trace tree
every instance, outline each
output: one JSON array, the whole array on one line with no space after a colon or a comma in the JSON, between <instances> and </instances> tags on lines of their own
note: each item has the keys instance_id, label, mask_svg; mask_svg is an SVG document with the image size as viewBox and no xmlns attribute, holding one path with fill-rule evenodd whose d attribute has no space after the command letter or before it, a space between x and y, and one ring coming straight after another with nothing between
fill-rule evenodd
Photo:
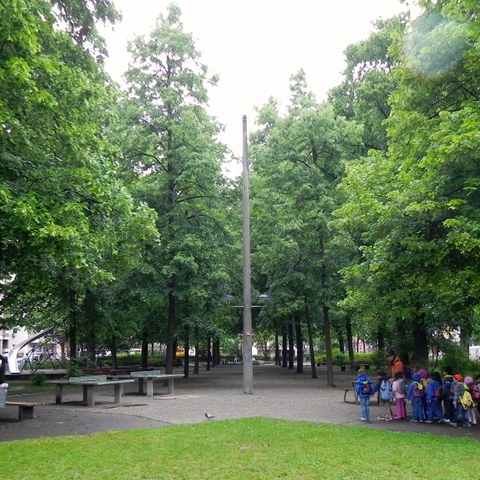
<instances>
[{"instance_id":1,"label":"tree","mask_svg":"<svg viewBox=\"0 0 480 480\"><path fill-rule=\"evenodd\" d=\"M142 139L128 151L126 157L137 177L132 185L135 195L148 203L158 214L157 228L160 233L160 246L156 268L165 287L158 295L165 295L166 314L167 372L171 372L175 353L174 349L179 313L189 311L187 304L195 304L197 312L211 301L213 285L223 278L220 243L226 233L220 223L222 183L219 164L225 149L214 140L220 128L206 113L207 98L207 85L216 81L215 77L208 78L208 68L201 64L191 35L184 32L179 7L170 4L166 17L160 16L149 39L139 37L129 46L134 60L126 75L130 99L139 111L135 137Z\"/></svg>"},{"instance_id":2,"label":"tree","mask_svg":"<svg viewBox=\"0 0 480 480\"><path fill-rule=\"evenodd\" d=\"M371 319L384 325L393 344L393 332L404 341L399 344L402 351L413 354L413 362L422 363L427 360L429 339L455 328L471 329L471 321L476 303L472 290L479 280L471 270L473 249L465 248L471 239L475 242L476 215L472 203L476 202L477 173L474 150L478 113L478 59L474 46L479 32L471 18L478 14L478 7L468 2L448 2L421 2L426 11L413 25L407 41L408 50L394 49L399 64L394 71L397 86L391 97L392 112L387 122L389 138L387 155L372 154L367 161L351 166L343 183L347 201L337 213L349 232L359 239L360 262L345 270L349 286L349 302L370 313ZM445 43L455 41L455 54L440 69L436 52L443 51ZM376 303L373 309L366 305L374 299Z\"/></svg>"},{"instance_id":3,"label":"tree","mask_svg":"<svg viewBox=\"0 0 480 480\"><path fill-rule=\"evenodd\" d=\"M119 268L119 258L126 262L134 259L136 240L151 235L152 215L145 207L133 204L131 197L117 178L114 161L116 150L107 137L106 132L117 92L110 84L98 61L81 47L92 40L93 26L85 28L81 38L73 39L59 29L59 22L70 21L79 26L84 22L91 23L97 14L77 11L76 2L63 2L61 10L68 9L68 17L57 17L48 2L5 1L0 4L1 29L0 72L0 115L2 122L0 133L0 195L2 199L0 229L1 277L14 279L5 286L6 297L2 303L11 309L5 312L6 318L15 313L12 321L21 322L35 328L54 321L65 328L65 334L70 335L72 356L76 351L76 333L85 314L85 301L100 284L112 281ZM85 3L88 8L107 7L110 1ZM132 225L137 222L143 225L143 232Z\"/></svg>"},{"instance_id":4,"label":"tree","mask_svg":"<svg viewBox=\"0 0 480 480\"><path fill-rule=\"evenodd\" d=\"M302 347L302 336L299 319L313 317L322 322L329 363L328 385L333 385L330 331L331 313L339 289L334 258L330 253L332 234L330 227L330 215L337 202L335 186L341 176L345 161L354 155L360 139L360 130L357 125L335 115L331 106L319 104L307 89L305 75L301 70L291 78L291 103L287 117L278 120L272 101L258 117L272 120L258 136L258 145L251 150L254 160L252 182L254 219L254 241L255 257L270 292L274 295L275 301L284 304L276 307L283 317L295 318L297 337L297 347ZM309 344L313 342L310 328Z\"/></svg>"}]
</instances>

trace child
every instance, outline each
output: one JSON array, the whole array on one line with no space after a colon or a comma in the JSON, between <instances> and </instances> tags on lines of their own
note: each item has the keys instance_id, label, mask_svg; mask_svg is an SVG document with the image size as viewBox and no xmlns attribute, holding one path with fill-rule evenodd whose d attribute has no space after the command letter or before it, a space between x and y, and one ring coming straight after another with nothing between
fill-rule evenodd
<instances>
[{"instance_id":1,"label":"child","mask_svg":"<svg viewBox=\"0 0 480 480\"><path fill-rule=\"evenodd\" d=\"M463 376L460 374L454 374L454 398L455 414L455 418L454 422L450 422L451 426L457 427L461 420L465 427L471 427L469 420L467 407L463 405L461 400L464 392L467 387L463 381Z\"/></svg>"},{"instance_id":2,"label":"child","mask_svg":"<svg viewBox=\"0 0 480 480\"><path fill-rule=\"evenodd\" d=\"M359 369L357 373L358 376L355 388L358 395L360 401L362 417L361 416L361 421L370 421L370 397L375 393L375 389L370 378L366 375L363 369Z\"/></svg>"},{"instance_id":3,"label":"child","mask_svg":"<svg viewBox=\"0 0 480 480\"><path fill-rule=\"evenodd\" d=\"M480 394L480 374L478 375L477 375L475 379L477 383L477 390ZM478 402L477 400L477 411L480 416L480 398Z\"/></svg>"},{"instance_id":4,"label":"child","mask_svg":"<svg viewBox=\"0 0 480 480\"><path fill-rule=\"evenodd\" d=\"M443 396L444 418L445 422L454 421L455 414L455 410L453 404L453 396L454 398L453 387L454 383L453 376L453 372L451 367L445 366L443 370L444 371L443 386Z\"/></svg>"},{"instance_id":5,"label":"child","mask_svg":"<svg viewBox=\"0 0 480 480\"><path fill-rule=\"evenodd\" d=\"M421 378L421 382L422 382L424 388L425 394L423 398L424 419L427 419L427 400L426 393L428 388L428 384L430 380L429 373L424 369L417 371Z\"/></svg>"},{"instance_id":6,"label":"child","mask_svg":"<svg viewBox=\"0 0 480 480\"><path fill-rule=\"evenodd\" d=\"M412 417L411 421L416 423L424 421L424 416L423 399L425 396L425 389L421 381L421 377L418 373L414 373L412 377L412 382L408 387L406 396L407 400L411 400L412 412Z\"/></svg>"},{"instance_id":7,"label":"child","mask_svg":"<svg viewBox=\"0 0 480 480\"><path fill-rule=\"evenodd\" d=\"M394 375L394 380L392 386L392 390L395 400L395 420L402 420L406 418L405 401L406 387L402 372L396 372Z\"/></svg>"},{"instance_id":8,"label":"child","mask_svg":"<svg viewBox=\"0 0 480 480\"><path fill-rule=\"evenodd\" d=\"M427 419L425 423L431 423L435 420L438 420L439 423L443 423L444 419L443 414L441 407L442 393L442 384L439 372L433 372L429 375L431 380L428 384L426 395L427 401Z\"/></svg>"},{"instance_id":9,"label":"child","mask_svg":"<svg viewBox=\"0 0 480 480\"><path fill-rule=\"evenodd\" d=\"M477 425L476 415L475 411L478 404L479 396L479 391L477 386L474 382L473 377L467 376L464 381L468 388L470 392L473 402L473 404L468 408L468 412L469 420L472 425Z\"/></svg>"},{"instance_id":10,"label":"child","mask_svg":"<svg viewBox=\"0 0 480 480\"><path fill-rule=\"evenodd\" d=\"M378 398L377 396L379 410L379 414L377 418L379 420L391 421L393 419L393 415L390 403L392 399L392 386L388 378L386 371L381 369L377 372L378 378L376 389L378 392Z\"/></svg>"}]
</instances>

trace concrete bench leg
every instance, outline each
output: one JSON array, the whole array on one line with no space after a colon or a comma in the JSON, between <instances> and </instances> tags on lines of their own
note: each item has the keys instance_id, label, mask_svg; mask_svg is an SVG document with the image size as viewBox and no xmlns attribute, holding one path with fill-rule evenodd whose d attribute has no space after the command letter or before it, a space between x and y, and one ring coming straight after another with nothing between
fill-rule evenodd
<instances>
[{"instance_id":1,"label":"concrete bench leg","mask_svg":"<svg viewBox=\"0 0 480 480\"><path fill-rule=\"evenodd\" d=\"M115 384L114 387L114 403L120 403L123 392L123 384Z\"/></svg>"},{"instance_id":2,"label":"concrete bench leg","mask_svg":"<svg viewBox=\"0 0 480 480\"><path fill-rule=\"evenodd\" d=\"M19 413L18 418L20 421L28 419L33 419L34 406L30 406L20 405L19 408Z\"/></svg>"},{"instance_id":3,"label":"concrete bench leg","mask_svg":"<svg viewBox=\"0 0 480 480\"><path fill-rule=\"evenodd\" d=\"M174 379L172 378L168 378L167 381L167 388L168 394L174 394Z\"/></svg>"},{"instance_id":4,"label":"concrete bench leg","mask_svg":"<svg viewBox=\"0 0 480 480\"><path fill-rule=\"evenodd\" d=\"M93 385L83 385L83 400L86 405L92 407L94 406L94 389Z\"/></svg>"},{"instance_id":5,"label":"concrete bench leg","mask_svg":"<svg viewBox=\"0 0 480 480\"><path fill-rule=\"evenodd\" d=\"M154 393L154 379L152 378L148 378L147 381L147 396L152 397L153 397Z\"/></svg>"},{"instance_id":6,"label":"concrete bench leg","mask_svg":"<svg viewBox=\"0 0 480 480\"><path fill-rule=\"evenodd\" d=\"M144 394L144 379L142 378L138 378L138 392L141 396L142 395Z\"/></svg>"},{"instance_id":7,"label":"concrete bench leg","mask_svg":"<svg viewBox=\"0 0 480 480\"><path fill-rule=\"evenodd\" d=\"M59 384L56 385L55 396L55 402L56 404L60 404L62 403L63 385Z\"/></svg>"}]
</instances>

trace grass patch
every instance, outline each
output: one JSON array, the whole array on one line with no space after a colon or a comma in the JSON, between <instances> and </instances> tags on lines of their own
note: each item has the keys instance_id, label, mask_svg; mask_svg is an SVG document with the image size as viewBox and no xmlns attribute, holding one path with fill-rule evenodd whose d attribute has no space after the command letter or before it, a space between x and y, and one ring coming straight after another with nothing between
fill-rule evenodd
<instances>
[{"instance_id":1,"label":"grass patch","mask_svg":"<svg viewBox=\"0 0 480 480\"><path fill-rule=\"evenodd\" d=\"M9 395L30 394L49 392L53 392L55 389L54 385L50 384L45 381L39 384L33 384L31 380L17 380L6 382L9 384L8 393Z\"/></svg>"},{"instance_id":2,"label":"grass patch","mask_svg":"<svg viewBox=\"0 0 480 480\"><path fill-rule=\"evenodd\" d=\"M9 480L65 480L95 480L204 479L208 478L231 479L342 479L407 479L458 478L460 465L467 465L470 472L480 472L479 442L473 439L376 430L365 428L306 423L258 418L220 421L152 429L109 432L82 436L70 436L0 443L2 470Z\"/></svg>"}]
</instances>

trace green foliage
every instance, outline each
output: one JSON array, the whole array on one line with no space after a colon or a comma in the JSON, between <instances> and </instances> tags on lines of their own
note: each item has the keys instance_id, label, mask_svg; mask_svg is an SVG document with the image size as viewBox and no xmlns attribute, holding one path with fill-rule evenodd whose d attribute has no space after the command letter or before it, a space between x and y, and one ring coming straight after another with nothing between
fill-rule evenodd
<instances>
[{"instance_id":1,"label":"green foliage","mask_svg":"<svg viewBox=\"0 0 480 480\"><path fill-rule=\"evenodd\" d=\"M377 367L378 369L383 368L387 368L389 364L388 360L384 351L378 351L371 354L371 358L373 365Z\"/></svg>"},{"instance_id":2,"label":"green foliage","mask_svg":"<svg viewBox=\"0 0 480 480\"><path fill-rule=\"evenodd\" d=\"M465 349L457 345L449 345L446 349L439 363L439 366L441 369L446 366L450 366L455 373L461 373L464 375L471 371L471 361L469 360L468 353Z\"/></svg>"},{"instance_id":3,"label":"green foliage","mask_svg":"<svg viewBox=\"0 0 480 480\"><path fill-rule=\"evenodd\" d=\"M470 20L479 13L471 2L440 2L425 2L426 12L411 25L412 36L418 61L429 70L422 73L411 67L415 62L403 48L405 37L400 37L389 49L397 62L392 71L395 82L389 101L391 111L387 122L388 142L385 156L372 152L367 159L356 162L349 167L341 186L346 202L334 213L339 219L338 227L343 230L357 248L356 257L342 270L348 295L342 306L350 310L362 312L362 320L367 318L371 330L381 331L393 345L402 340L401 351L413 351L413 362L426 363L429 343L436 333L460 328L467 338L472 329L473 313L479 300L472 293L478 291L479 276L470 266L476 263L477 198L479 170L475 160L478 143L478 106L478 40L480 32L476 23ZM446 68L432 75L441 58L447 62ZM445 48L452 54L460 53L455 60L439 53ZM450 50L447 44L456 41L459 48ZM447 42L445 32L451 30L453 34ZM428 63L422 55L429 55Z\"/></svg>"},{"instance_id":4,"label":"green foliage","mask_svg":"<svg viewBox=\"0 0 480 480\"><path fill-rule=\"evenodd\" d=\"M67 376L68 378L73 377L77 377L82 375L81 366L79 360L76 358L70 360L68 365L67 372Z\"/></svg>"},{"instance_id":5,"label":"green foliage","mask_svg":"<svg viewBox=\"0 0 480 480\"><path fill-rule=\"evenodd\" d=\"M36 372L31 375L31 384L34 386L40 386L44 385L46 379L46 375L44 373L40 372Z\"/></svg>"},{"instance_id":6,"label":"green foliage","mask_svg":"<svg viewBox=\"0 0 480 480\"><path fill-rule=\"evenodd\" d=\"M201 63L192 35L184 31L179 8L173 4L168 7L167 15L158 18L154 28L148 37L138 37L130 45L133 61L126 75L129 91L127 103L128 124L134 124L135 128L123 127L124 164L130 190L137 199L149 205L157 214L158 241L145 262L146 272L132 271L125 279L124 288L132 299L127 307L139 327L136 336L143 341L160 341L167 344L167 371L174 355L173 339L185 332L197 329L203 333L217 333L218 329L214 324L216 298L220 298L228 276L226 264L227 252L232 243L225 214L227 208L222 198L224 191L220 168L220 162L225 150L215 139L220 127L207 113L207 86L215 83L216 79L208 75L208 67ZM131 292L129 282L135 281L135 292ZM152 271L147 270L149 265L156 265Z\"/></svg>"}]
</instances>

